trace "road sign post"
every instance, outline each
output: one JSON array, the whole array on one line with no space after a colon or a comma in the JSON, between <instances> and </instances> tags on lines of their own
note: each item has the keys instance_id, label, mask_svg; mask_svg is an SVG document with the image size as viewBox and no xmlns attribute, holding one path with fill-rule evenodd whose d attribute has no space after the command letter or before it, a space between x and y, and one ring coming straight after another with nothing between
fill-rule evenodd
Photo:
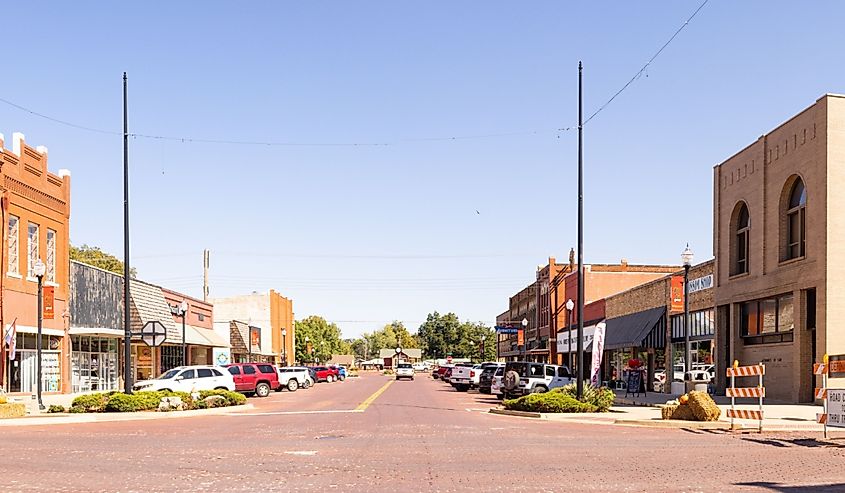
<instances>
[{"instance_id":1,"label":"road sign post","mask_svg":"<svg viewBox=\"0 0 845 493\"><path fill-rule=\"evenodd\" d=\"M141 330L140 334L144 343L151 347L158 347L166 341L166 328L160 321L150 321L145 324Z\"/></svg>"}]
</instances>

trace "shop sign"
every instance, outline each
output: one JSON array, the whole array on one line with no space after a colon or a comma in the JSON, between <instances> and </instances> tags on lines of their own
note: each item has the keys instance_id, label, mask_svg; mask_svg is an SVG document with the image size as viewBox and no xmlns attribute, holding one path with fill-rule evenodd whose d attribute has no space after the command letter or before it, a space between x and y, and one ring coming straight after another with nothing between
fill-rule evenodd
<instances>
[{"instance_id":1,"label":"shop sign","mask_svg":"<svg viewBox=\"0 0 845 493\"><path fill-rule=\"evenodd\" d=\"M261 332L261 328L257 327L250 326L249 329L250 335L251 351L253 352L260 351Z\"/></svg>"},{"instance_id":2,"label":"shop sign","mask_svg":"<svg viewBox=\"0 0 845 493\"><path fill-rule=\"evenodd\" d=\"M517 336L517 346L521 346L525 344L524 337L524 330L522 329L518 329Z\"/></svg>"},{"instance_id":3,"label":"shop sign","mask_svg":"<svg viewBox=\"0 0 845 493\"><path fill-rule=\"evenodd\" d=\"M845 389L827 389L827 401L828 405L827 414L827 426L838 427L845 427Z\"/></svg>"},{"instance_id":4,"label":"shop sign","mask_svg":"<svg viewBox=\"0 0 845 493\"><path fill-rule=\"evenodd\" d=\"M42 289L42 318L46 320L50 320L54 319L54 286L44 286Z\"/></svg>"},{"instance_id":5,"label":"shop sign","mask_svg":"<svg viewBox=\"0 0 845 493\"><path fill-rule=\"evenodd\" d=\"M703 277L694 279L689 281L688 286L688 292L693 293L713 288L713 274Z\"/></svg>"},{"instance_id":6,"label":"shop sign","mask_svg":"<svg viewBox=\"0 0 845 493\"><path fill-rule=\"evenodd\" d=\"M230 348L213 348L213 360L215 365L222 366L229 364L231 360Z\"/></svg>"},{"instance_id":7,"label":"shop sign","mask_svg":"<svg viewBox=\"0 0 845 493\"><path fill-rule=\"evenodd\" d=\"M684 278L681 276L671 276L670 303L670 312L684 312Z\"/></svg>"},{"instance_id":8,"label":"shop sign","mask_svg":"<svg viewBox=\"0 0 845 493\"><path fill-rule=\"evenodd\" d=\"M828 365L829 371L829 378L841 378L845 377L845 355L830 355Z\"/></svg>"},{"instance_id":9,"label":"shop sign","mask_svg":"<svg viewBox=\"0 0 845 493\"><path fill-rule=\"evenodd\" d=\"M567 353L577 351L577 328L569 331L563 331L558 333L557 346L557 353ZM594 341L594 337L596 330L596 326L583 327L583 346L586 350L590 343Z\"/></svg>"}]
</instances>

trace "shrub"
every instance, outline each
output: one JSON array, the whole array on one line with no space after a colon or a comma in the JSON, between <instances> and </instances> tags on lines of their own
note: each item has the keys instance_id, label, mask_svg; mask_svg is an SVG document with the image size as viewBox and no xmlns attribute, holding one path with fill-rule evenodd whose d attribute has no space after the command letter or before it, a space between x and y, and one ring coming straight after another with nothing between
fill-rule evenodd
<instances>
[{"instance_id":1,"label":"shrub","mask_svg":"<svg viewBox=\"0 0 845 493\"><path fill-rule=\"evenodd\" d=\"M386 375L394 375L395 372L391 369L385 369L384 371L383 369L383 374Z\"/></svg>"},{"instance_id":2,"label":"shrub","mask_svg":"<svg viewBox=\"0 0 845 493\"><path fill-rule=\"evenodd\" d=\"M242 405L246 403L246 398L242 393L225 390L213 390L211 391L203 391L199 392L201 400L213 395L221 396L225 398L228 406Z\"/></svg>"},{"instance_id":3,"label":"shrub","mask_svg":"<svg viewBox=\"0 0 845 493\"><path fill-rule=\"evenodd\" d=\"M109 394L103 393L93 393L91 394L87 394L76 397L72 402L72 407L77 407L85 410L85 412L103 412L109 399Z\"/></svg>"},{"instance_id":4,"label":"shrub","mask_svg":"<svg viewBox=\"0 0 845 493\"><path fill-rule=\"evenodd\" d=\"M554 392L531 394L512 400L505 400L503 404L506 409L521 411L549 413L577 413L596 412L596 407L591 404L579 401L566 393L561 391Z\"/></svg>"},{"instance_id":5,"label":"shrub","mask_svg":"<svg viewBox=\"0 0 845 493\"><path fill-rule=\"evenodd\" d=\"M594 407L596 412L607 412L614 402L615 398L615 393L610 389L606 387L593 387L589 382L585 382L583 388L583 402L588 403ZM561 388L559 391L564 393L574 398L577 394L576 384L572 383Z\"/></svg>"},{"instance_id":6,"label":"shrub","mask_svg":"<svg viewBox=\"0 0 845 493\"><path fill-rule=\"evenodd\" d=\"M64 406L53 404L55 405L50 405L47 412L50 413L62 413L66 412Z\"/></svg>"},{"instance_id":7,"label":"shrub","mask_svg":"<svg viewBox=\"0 0 845 493\"><path fill-rule=\"evenodd\" d=\"M131 395L116 393L110 396L105 407L105 412L133 412L157 409L162 396L158 392L142 391Z\"/></svg>"},{"instance_id":8,"label":"shrub","mask_svg":"<svg viewBox=\"0 0 845 493\"><path fill-rule=\"evenodd\" d=\"M72 406L68 411L70 413L84 413L86 412L85 408L76 406Z\"/></svg>"}]
</instances>

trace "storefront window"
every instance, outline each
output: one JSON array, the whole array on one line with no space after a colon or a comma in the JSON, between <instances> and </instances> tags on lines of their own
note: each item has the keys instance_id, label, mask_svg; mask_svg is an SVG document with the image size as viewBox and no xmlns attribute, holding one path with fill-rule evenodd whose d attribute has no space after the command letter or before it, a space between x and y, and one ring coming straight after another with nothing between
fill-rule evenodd
<instances>
[{"instance_id":1,"label":"storefront window","mask_svg":"<svg viewBox=\"0 0 845 493\"><path fill-rule=\"evenodd\" d=\"M9 392L34 392L37 387L37 367L36 334L18 333L16 337L16 350L15 359L9 361ZM61 392L61 360L60 356L61 338L53 336L42 335L42 391L47 392Z\"/></svg>"},{"instance_id":2,"label":"storefront window","mask_svg":"<svg viewBox=\"0 0 845 493\"><path fill-rule=\"evenodd\" d=\"M73 392L101 391L118 390L118 366L117 339L73 335L71 339L72 347L72 372L71 380Z\"/></svg>"},{"instance_id":3,"label":"storefront window","mask_svg":"<svg viewBox=\"0 0 845 493\"><path fill-rule=\"evenodd\" d=\"M184 365L185 358L182 350L182 346L161 346L161 373L165 372L170 369Z\"/></svg>"},{"instance_id":4,"label":"storefront window","mask_svg":"<svg viewBox=\"0 0 845 493\"><path fill-rule=\"evenodd\" d=\"M789 294L778 297L752 301L741 304L741 331L745 344L756 344L786 342L791 342L793 338L792 332L794 328L794 309L793 296Z\"/></svg>"}]
</instances>

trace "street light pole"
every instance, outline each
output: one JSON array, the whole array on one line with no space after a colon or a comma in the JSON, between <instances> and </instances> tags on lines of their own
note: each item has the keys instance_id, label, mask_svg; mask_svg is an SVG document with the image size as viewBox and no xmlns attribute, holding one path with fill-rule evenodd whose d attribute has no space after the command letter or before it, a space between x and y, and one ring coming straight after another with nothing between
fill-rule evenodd
<instances>
[{"instance_id":1,"label":"street light pole","mask_svg":"<svg viewBox=\"0 0 845 493\"><path fill-rule=\"evenodd\" d=\"M483 334L480 339L480 362L484 362L484 347L485 337Z\"/></svg>"},{"instance_id":2,"label":"street light pole","mask_svg":"<svg viewBox=\"0 0 845 493\"><path fill-rule=\"evenodd\" d=\"M528 323L528 322L527 318L523 318L521 322L523 329L523 342L522 346L523 354L523 361L527 361L527 347L526 340L527 334L526 334Z\"/></svg>"},{"instance_id":3,"label":"street light pole","mask_svg":"<svg viewBox=\"0 0 845 493\"><path fill-rule=\"evenodd\" d=\"M287 360L286 357L286 329L283 328L281 331L282 339L283 339L282 344L282 354L283 366L288 366Z\"/></svg>"},{"instance_id":4,"label":"street light pole","mask_svg":"<svg viewBox=\"0 0 845 493\"><path fill-rule=\"evenodd\" d=\"M583 141L582 86L582 65L579 60L578 73L578 225L577 230L578 252L578 274L577 278L578 318L577 343L577 370L576 395L579 400L583 397L583 331L584 289L583 246Z\"/></svg>"},{"instance_id":5,"label":"street light pole","mask_svg":"<svg viewBox=\"0 0 845 493\"><path fill-rule=\"evenodd\" d=\"M682 260L684 268L684 332L685 354L684 358L685 362L685 370L684 381L691 370L691 355L689 323L689 272L693 259L693 254L688 245L682 254Z\"/></svg>"},{"instance_id":6,"label":"street light pole","mask_svg":"<svg viewBox=\"0 0 845 493\"><path fill-rule=\"evenodd\" d=\"M186 338L186 315L188 310L188 306L187 301L183 300L180 306L180 310L182 318L182 342L183 362L184 366L189 366L189 359L187 351Z\"/></svg>"},{"instance_id":7,"label":"street light pole","mask_svg":"<svg viewBox=\"0 0 845 493\"><path fill-rule=\"evenodd\" d=\"M36 345L37 357L37 402L39 410L45 410L42 400L42 348L43 294L43 277L46 271L46 267L39 257L33 267L33 272L37 279L37 337Z\"/></svg>"},{"instance_id":8,"label":"street light pole","mask_svg":"<svg viewBox=\"0 0 845 493\"><path fill-rule=\"evenodd\" d=\"M571 372L572 369L571 346L571 331L573 323L572 318L574 306L574 300L568 299L566 303L566 307L568 314L568 325L567 329L568 333L567 339L567 350L568 348L567 361L569 367Z\"/></svg>"}]
</instances>

